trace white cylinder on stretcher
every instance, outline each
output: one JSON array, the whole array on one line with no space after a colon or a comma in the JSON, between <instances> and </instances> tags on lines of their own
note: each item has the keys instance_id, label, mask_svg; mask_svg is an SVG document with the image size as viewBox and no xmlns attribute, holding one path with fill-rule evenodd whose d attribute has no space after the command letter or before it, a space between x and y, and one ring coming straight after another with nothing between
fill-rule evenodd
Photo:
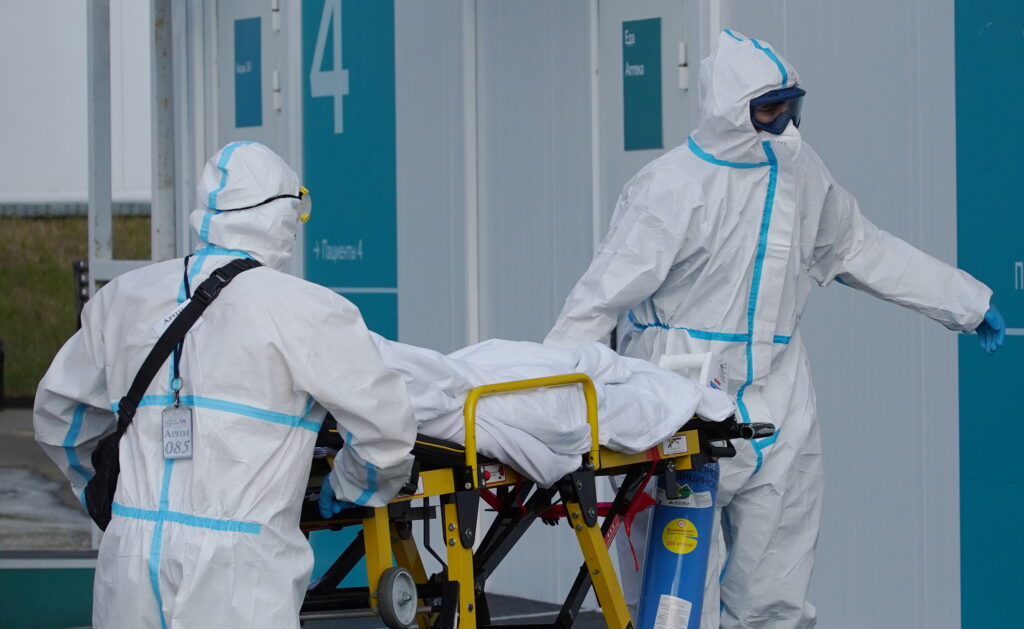
<instances>
[{"instance_id":1,"label":"white cylinder on stretcher","mask_svg":"<svg viewBox=\"0 0 1024 629\"><path fill-rule=\"evenodd\" d=\"M718 462L713 462L695 469L675 472L674 496L663 477L658 479L657 502L653 509L643 570L638 608L638 627L646 629L699 629L704 589L710 549L719 474Z\"/></svg>"}]
</instances>

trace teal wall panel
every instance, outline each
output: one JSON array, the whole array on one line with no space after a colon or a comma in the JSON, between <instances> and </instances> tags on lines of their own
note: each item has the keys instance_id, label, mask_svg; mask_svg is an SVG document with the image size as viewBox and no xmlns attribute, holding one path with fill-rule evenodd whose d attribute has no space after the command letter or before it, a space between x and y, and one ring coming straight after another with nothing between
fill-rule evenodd
<instances>
[{"instance_id":1,"label":"teal wall panel","mask_svg":"<svg viewBox=\"0 0 1024 629\"><path fill-rule=\"evenodd\" d=\"M302 0L303 154L303 180L313 199L312 219L305 225L304 258L306 279L336 290L359 308L367 327L391 339L397 339L397 247L394 4L388 0ZM320 532L310 535L315 557L314 577L322 574L354 535L354 530L337 532ZM341 585L347 586L365 585L367 577L361 563Z\"/></svg>"},{"instance_id":2,"label":"teal wall panel","mask_svg":"<svg viewBox=\"0 0 1024 629\"><path fill-rule=\"evenodd\" d=\"M89 626L91 622L94 569L17 569L0 569L0 627L24 629L48 629Z\"/></svg>"},{"instance_id":3,"label":"teal wall panel","mask_svg":"<svg viewBox=\"0 0 1024 629\"><path fill-rule=\"evenodd\" d=\"M372 292L397 290L394 4L387 0L306 0L302 3L303 95L303 179L313 198L312 220L305 225L305 279L336 289L368 289ZM363 313L371 329L395 329L398 311Z\"/></svg>"},{"instance_id":4,"label":"teal wall panel","mask_svg":"<svg viewBox=\"0 0 1024 629\"><path fill-rule=\"evenodd\" d=\"M397 318L398 306L398 296L393 293L364 293L342 292L341 295L353 303L360 311L369 328L373 331L389 339L398 340L398 322Z\"/></svg>"},{"instance_id":5,"label":"teal wall panel","mask_svg":"<svg viewBox=\"0 0 1024 629\"><path fill-rule=\"evenodd\" d=\"M1021 567L1024 563L1024 546L1020 542L1020 523L1024 518L1024 507L1018 497L1024 494L1024 479L1019 473L1020 459L1012 454L1016 441L997 432L1004 427L1011 431L1020 413L1017 397L1006 393L1016 390L1024 359L1024 343L1020 337L1009 337L1005 346L991 356L982 353L975 336L966 336L959 338L960 398L961 604L963 629L1018 626L1019 618L1016 601L1021 583Z\"/></svg>"},{"instance_id":6,"label":"teal wall panel","mask_svg":"<svg viewBox=\"0 0 1024 629\"><path fill-rule=\"evenodd\" d=\"M312 531L309 536L309 541L314 553L314 566L310 580L315 580L323 576L335 561L348 547L359 532L359 528L353 526L336 531L328 530ZM365 555L353 568L351 572L338 584L338 588L359 587L367 586L366 565Z\"/></svg>"},{"instance_id":7,"label":"teal wall panel","mask_svg":"<svg viewBox=\"0 0 1024 629\"><path fill-rule=\"evenodd\" d=\"M963 267L988 283L995 290L997 304L1011 327L1024 327L1024 285L1015 262L1024 261L1024 213L1021 206L1019 188L1024 179L1024 162L1020 158L1020 143L1024 120L1019 110L1024 98L1024 2L1008 2L1004 0L957 1L956 28L958 235L958 256Z\"/></svg>"},{"instance_id":8,"label":"teal wall panel","mask_svg":"<svg viewBox=\"0 0 1024 629\"><path fill-rule=\"evenodd\" d=\"M1005 315L1009 328L1024 328L1024 218L1018 190L1024 178L1024 167L1018 148L1024 125L1018 104L1024 101L1024 3L1001 0L956 0L956 63L958 258L960 266L994 288L993 301ZM1002 349L991 357L981 352L974 337L961 337L959 351L960 395L960 470L962 628L967 629L1016 626L1020 623L1016 600L1019 595L1020 566L1024 564L1024 546L1019 541L1018 522L1024 520L1024 503L1017 499L1024 487L1017 460L1007 452L1016 442L1001 437L993 428L1004 425L1011 430L1020 412L1015 397L1024 363L1024 337L1011 335Z\"/></svg>"}]
</instances>

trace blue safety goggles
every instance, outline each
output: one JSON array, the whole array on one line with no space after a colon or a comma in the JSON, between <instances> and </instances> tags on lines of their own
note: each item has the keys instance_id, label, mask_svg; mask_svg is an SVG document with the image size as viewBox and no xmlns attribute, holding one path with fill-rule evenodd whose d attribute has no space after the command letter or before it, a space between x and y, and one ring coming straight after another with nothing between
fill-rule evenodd
<instances>
[{"instance_id":1,"label":"blue safety goggles","mask_svg":"<svg viewBox=\"0 0 1024 629\"><path fill-rule=\"evenodd\" d=\"M773 90L751 100L750 105L750 115L752 123L755 128L777 135L783 133L791 119L797 128L800 124L800 115L803 97L807 92L796 86L787 88Z\"/></svg>"}]
</instances>

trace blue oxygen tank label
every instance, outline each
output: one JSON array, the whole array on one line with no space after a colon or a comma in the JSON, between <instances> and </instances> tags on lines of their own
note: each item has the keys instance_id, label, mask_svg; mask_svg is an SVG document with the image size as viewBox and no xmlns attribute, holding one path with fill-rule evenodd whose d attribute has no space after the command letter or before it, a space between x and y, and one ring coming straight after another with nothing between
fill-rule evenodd
<instances>
[{"instance_id":1,"label":"blue oxygen tank label","mask_svg":"<svg viewBox=\"0 0 1024 629\"><path fill-rule=\"evenodd\" d=\"M676 472L674 493L669 495L664 478L659 476L657 502L653 509L640 595L638 626L645 629L699 629L702 603L714 521L714 508L719 476L719 466L716 461L696 469Z\"/></svg>"}]
</instances>

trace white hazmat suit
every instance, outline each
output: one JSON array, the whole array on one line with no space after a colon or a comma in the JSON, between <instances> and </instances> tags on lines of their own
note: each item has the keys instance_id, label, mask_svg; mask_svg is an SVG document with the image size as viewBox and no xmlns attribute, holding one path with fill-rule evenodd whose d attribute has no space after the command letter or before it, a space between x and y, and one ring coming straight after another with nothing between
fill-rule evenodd
<instances>
[{"instance_id":1,"label":"white hazmat suit","mask_svg":"<svg viewBox=\"0 0 1024 629\"><path fill-rule=\"evenodd\" d=\"M645 166L624 187L607 234L590 265L570 294L545 343L567 347L606 338L620 316L621 352L656 361L666 353L716 352L726 358L742 421L770 421L779 428L773 437L738 445L738 456L722 460L718 501L721 539L712 548L702 628L718 627L721 598L721 626L780 629L815 626L815 608L806 601L820 519L824 478L811 377L798 323L813 281L823 287L837 279L862 291L918 311L953 330L971 332L983 321L992 291L971 276L929 256L875 226L861 214L856 200L835 182L817 154L801 139L793 124L780 136L756 132L750 120L750 100L767 92L797 84L797 72L767 44L727 30L721 34L716 51L700 65L701 119L688 141Z\"/></svg>"},{"instance_id":2,"label":"white hazmat suit","mask_svg":"<svg viewBox=\"0 0 1024 629\"><path fill-rule=\"evenodd\" d=\"M111 521L100 544L94 591L93 623L96 628L125 627L157 629L264 627L298 627L298 613L313 565L312 552L298 525L316 436L327 410L349 434L330 481L340 500L383 506L408 477L415 426L402 378L384 366L356 307L334 292L279 271L291 254L299 220L299 179L283 160L262 144L239 142L227 145L208 162L198 185L202 206L190 218L202 241L186 267L182 259L157 263L117 277L85 304L81 329L62 348L38 388L34 418L36 438L80 494L92 472L90 457L99 438L115 428L114 408L160 334L153 326L186 299L185 273L192 288L234 257L251 257L266 265L244 272L226 287L187 334L180 362L181 403L193 409L193 458L164 459L161 432L162 410L172 402L170 359L153 381L120 445L120 474Z\"/></svg>"}]
</instances>

